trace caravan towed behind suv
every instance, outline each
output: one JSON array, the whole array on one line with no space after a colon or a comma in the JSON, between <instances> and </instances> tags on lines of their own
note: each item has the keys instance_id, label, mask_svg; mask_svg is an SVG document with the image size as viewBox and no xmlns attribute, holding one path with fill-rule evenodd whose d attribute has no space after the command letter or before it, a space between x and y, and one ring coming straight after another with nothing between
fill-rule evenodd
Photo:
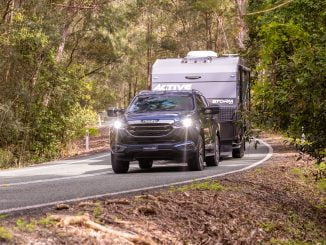
<instances>
[{"instance_id":1,"label":"caravan towed behind suv","mask_svg":"<svg viewBox=\"0 0 326 245\"><path fill-rule=\"evenodd\" d=\"M247 127L247 123L243 115L249 110L250 104L250 71L244 64L243 60L237 55L231 54L219 56L214 51L190 51L185 58L176 58L158 59L154 64L152 70L152 90L156 91L177 90L188 90L195 89L201 92L207 98L208 102L211 106L217 106L221 109L215 119L220 124L221 152L224 155L232 154L233 157L238 158L243 157L245 149L245 134Z\"/></svg>"}]
</instances>

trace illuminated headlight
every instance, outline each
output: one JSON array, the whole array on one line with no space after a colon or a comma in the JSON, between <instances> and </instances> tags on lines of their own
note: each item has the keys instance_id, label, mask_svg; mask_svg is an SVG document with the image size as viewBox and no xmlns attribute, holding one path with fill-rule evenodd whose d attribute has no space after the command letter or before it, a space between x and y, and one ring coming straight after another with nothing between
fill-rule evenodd
<instances>
[{"instance_id":1,"label":"illuminated headlight","mask_svg":"<svg viewBox=\"0 0 326 245\"><path fill-rule=\"evenodd\" d=\"M123 127L123 123L120 121L118 120L114 122L113 126L115 129L119 129Z\"/></svg>"},{"instance_id":2,"label":"illuminated headlight","mask_svg":"<svg viewBox=\"0 0 326 245\"><path fill-rule=\"evenodd\" d=\"M192 126L193 124L193 122L191 118L186 118L182 120L182 125L187 128Z\"/></svg>"}]
</instances>

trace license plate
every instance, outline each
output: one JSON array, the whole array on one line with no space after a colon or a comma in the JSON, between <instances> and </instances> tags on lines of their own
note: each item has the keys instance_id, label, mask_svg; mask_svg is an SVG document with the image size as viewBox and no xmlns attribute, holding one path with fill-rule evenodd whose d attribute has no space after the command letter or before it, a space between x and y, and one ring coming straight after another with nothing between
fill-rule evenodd
<instances>
[{"instance_id":1,"label":"license plate","mask_svg":"<svg viewBox=\"0 0 326 245\"><path fill-rule=\"evenodd\" d=\"M158 150L157 146L145 146L147 147L143 147L143 151L157 151Z\"/></svg>"}]
</instances>

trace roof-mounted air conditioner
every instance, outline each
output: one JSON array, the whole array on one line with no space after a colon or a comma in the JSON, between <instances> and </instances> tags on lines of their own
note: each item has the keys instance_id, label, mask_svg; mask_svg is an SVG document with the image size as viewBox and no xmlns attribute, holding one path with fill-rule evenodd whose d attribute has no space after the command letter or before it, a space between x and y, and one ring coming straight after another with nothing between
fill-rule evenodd
<instances>
[{"instance_id":1,"label":"roof-mounted air conditioner","mask_svg":"<svg viewBox=\"0 0 326 245\"><path fill-rule=\"evenodd\" d=\"M222 54L223 57L237 57L240 55L238 54Z\"/></svg>"},{"instance_id":2,"label":"roof-mounted air conditioner","mask_svg":"<svg viewBox=\"0 0 326 245\"><path fill-rule=\"evenodd\" d=\"M208 51L204 50L206 51L192 51L188 52L187 56L185 57L188 58L203 58L214 57L218 57L218 54L216 52L212 51Z\"/></svg>"}]
</instances>

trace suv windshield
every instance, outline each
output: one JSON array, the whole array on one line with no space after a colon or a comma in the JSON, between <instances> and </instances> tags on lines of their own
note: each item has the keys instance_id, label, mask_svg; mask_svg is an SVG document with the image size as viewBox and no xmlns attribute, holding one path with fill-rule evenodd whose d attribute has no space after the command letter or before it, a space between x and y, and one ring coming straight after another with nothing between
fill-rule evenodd
<instances>
[{"instance_id":1,"label":"suv windshield","mask_svg":"<svg viewBox=\"0 0 326 245\"><path fill-rule=\"evenodd\" d=\"M191 95L163 95L150 95L138 96L133 102L130 106L128 112L139 113L157 111L186 111L193 110L194 106L193 99Z\"/></svg>"}]
</instances>

